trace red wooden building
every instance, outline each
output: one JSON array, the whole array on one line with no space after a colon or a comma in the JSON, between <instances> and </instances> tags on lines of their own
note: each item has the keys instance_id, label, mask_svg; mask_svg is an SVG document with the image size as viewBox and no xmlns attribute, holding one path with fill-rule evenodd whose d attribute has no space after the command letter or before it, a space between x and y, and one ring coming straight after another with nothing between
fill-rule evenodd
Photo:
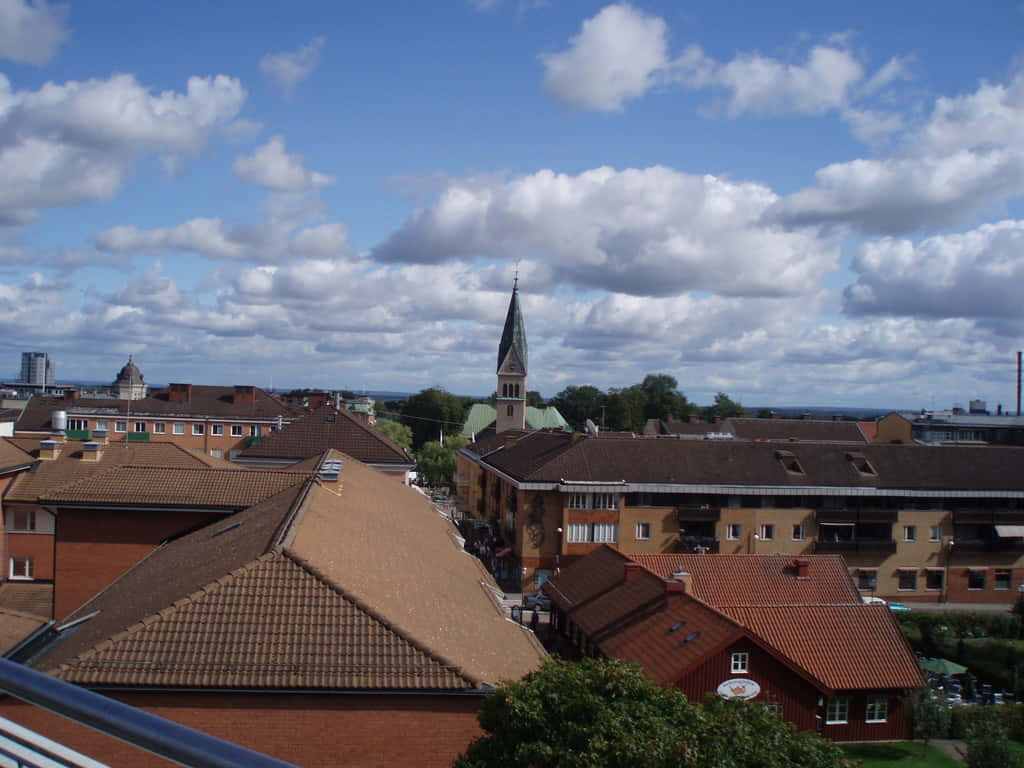
<instances>
[{"instance_id":1,"label":"red wooden building","mask_svg":"<svg viewBox=\"0 0 1024 768\"><path fill-rule=\"evenodd\" d=\"M568 646L583 655L619 658L639 663L650 678L665 686L675 686L696 701L710 693L751 700L770 707L801 730L814 730L834 740L884 740L910 737L904 705L907 694L924 684L915 659L886 606L864 606L840 556L665 554L628 557L605 545L573 564L543 586L553 602L552 625L562 633Z\"/></svg>"}]
</instances>

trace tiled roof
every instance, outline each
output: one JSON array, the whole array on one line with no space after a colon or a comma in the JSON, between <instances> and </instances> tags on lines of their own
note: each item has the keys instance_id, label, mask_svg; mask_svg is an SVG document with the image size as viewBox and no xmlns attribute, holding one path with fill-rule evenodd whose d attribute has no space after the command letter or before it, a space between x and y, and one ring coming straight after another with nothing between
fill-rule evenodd
<instances>
[{"instance_id":1,"label":"tiled roof","mask_svg":"<svg viewBox=\"0 0 1024 768\"><path fill-rule=\"evenodd\" d=\"M912 688L922 685L921 673L914 658L887 606L846 605L840 606L733 607L722 609L725 614L751 630L832 690L850 690Z\"/></svg>"},{"instance_id":2,"label":"tiled roof","mask_svg":"<svg viewBox=\"0 0 1024 768\"><path fill-rule=\"evenodd\" d=\"M34 457L16 444L8 439L0 438L0 471L12 469L30 464L36 459Z\"/></svg>"},{"instance_id":3,"label":"tiled roof","mask_svg":"<svg viewBox=\"0 0 1024 768\"><path fill-rule=\"evenodd\" d=\"M303 482L308 476L301 473L237 469L229 470L225 469L122 466L98 473L40 495L39 500L43 503L79 503L126 504L136 506L165 506L180 505L240 509L251 506L287 488Z\"/></svg>"},{"instance_id":4,"label":"tiled roof","mask_svg":"<svg viewBox=\"0 0 1024 768\"><path fill-rule=\"evenodd\" d=\"M347 457L330 453L343 461L340 484L295 486L251 508L160 547L68 618L68 622L93 614L32 664L78 682L88 684L187 687L452 691L467 690L521 676L537 667L544 653L531 632L508 620L487 585L491 580L475 559L460 549L450 526L422 495Z\"/></svg>"},{"instance_id":5,"label":"tiled roof","mask_svg":"<svg viewBox=\"0 0 1024 768\"><path fill-rule=\"evenodd\" d=\"M265 421L281 417L286 420L294 418L295 412L259 388L254 388L254 403L234 403L234 387L193 385L189 402L170 401L167 389L153 390L148 397L132 401L109 398L80 398L76 400L62 398L35 396L31 398L15 427L16 432L48 432L51 427L51 416L54 410L64 410L72 417L79 414L95 415L100 418L126 418L128 413L140 417L212 417L238 421L255 420Z\"/></svg>"},{"instance_id":6,"label":"tiled roof","mask_svg":"<svg viewBox=\"0 0 1024 768\"><path fill-rule=\"evenodd\" d=\"M465 437L469 438L483 432L496 421L497 413L495 406L485 403L474 403L471 407L462 429L461 434ZM564 418L554 406L540 408L527 405L525 413L525 421L528 428L532 430L539 429L568 429L568 424Z\"/></svg>"},{"instance_id":7,"label":"tiled roof","mask_svg":"<svg viewBox=\"0 0 1024 768\"><path fill-rule=\"evenodd\" d=\"M631 554L633 560L662 579L669 579L676 571L685 571L691 574L694 595L703 602L716 607L747 605L834 605L843 604L862 605L862 600L840 555L816 555L804 556L732 554L703 555L699 554ZM808 579L798 579L794 562L797 558L808 563Z\"/></svg>"},{"instance_id":8,"label":"tiled roof","mask_svg":"<svg viewBox=\"0 0 1024 768\"><path fill-rule=\"evenodd\" d=\"M857 422L846 421L795 419L728 418L723 425L740 439L755 440L783 441L794 440L851 443L868 441Z\"/></svg>"},{"instance_id":9,"label":"tiled roof","mask_svg":"<svg viewBox=\"0 0 1024 768\"><path fill-rule=\"evenodd\" d=\"M48 622L48 618L5 608L0 608L0 654L5 654L14 648L19 643Z\"/></svg>"},{"instance_id":10,"label":"tiled roof","mask_svg":"<svg viewBox=\"0 0 1024 768\"><path fill-rule=\"evenodd\" d=\"M199 455L169 442L139 443L111 443L104 446L101 458L97 462L82 461L81 442L69 441L63 445L58 459L40 461L33 471L21 473L8 488L6 499L11 500L33 502L42 496L64 486L120 466L172 468L201 468L228 467L235 471L241 471L235 466ZM35 458L39 455L39 438L16 438L8 440Z\"/></svg>"},{"instance_id":11,"label":"tiled roof","mask_svg":"<svg viewBox=\"0 0 1024 768\"><path fill-rule=\"evenodd\" d=\"M52 616L53 608L53 584L48 582L28 581L8 581L0 585L0 608L9 610L48 618Z\"/></svg>"},{"instance_id":12,"label":"tiled roof","mask_svg":"<svg viewBox=\"0 0 1024 768\"><path fill-rule=\"evenodd\" d=\"M364 423L346 410L335 410L331 405L325 405L289 424L241 452L241 458L252 458L301 459L319 455L329 449L339 450L363 462L374 464L412 465L413 461L403 449L379 431Z\"/></svg>"},{"instance_id":13,"label":"tiled roof","mask_svg":"<svg viewBox=\"0 0 1024 768\"><path fill-rule=\"evenodd\" d=\"M1024 448L867 444L842 444L793 442L784 444L748 441L677 440L653 437L594 439L575 434L536 432L524 435L514 442L500 439L503 435L468 446L466 450L476 454L481 462L524 482L592 481L661 484L764 485L781 487L818 486L945 490L974 489L1020 491L1020 477L1024 475ZM794 455L804 472L789 472L778 457L780 449ZM877 474L859 473L852 456L863 455Z\"/></svg>"}]
</instances>

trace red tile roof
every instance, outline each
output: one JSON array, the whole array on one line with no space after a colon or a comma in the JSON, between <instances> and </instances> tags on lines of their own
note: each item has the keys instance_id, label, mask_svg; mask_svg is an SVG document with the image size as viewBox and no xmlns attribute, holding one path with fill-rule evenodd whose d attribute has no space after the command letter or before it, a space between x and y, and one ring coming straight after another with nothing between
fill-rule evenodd
<instances>
[{"instance_id":1,"label":"red tile roof","mask_svg":"<svg viewBox=\"0 0 1024 768\"><path fill-rule=\"evenodd\" d=\"M34 462L35 458L30 454L13 442L8 439L0 439L0 472L26 466Z\"/></svg>"}]
</instances>

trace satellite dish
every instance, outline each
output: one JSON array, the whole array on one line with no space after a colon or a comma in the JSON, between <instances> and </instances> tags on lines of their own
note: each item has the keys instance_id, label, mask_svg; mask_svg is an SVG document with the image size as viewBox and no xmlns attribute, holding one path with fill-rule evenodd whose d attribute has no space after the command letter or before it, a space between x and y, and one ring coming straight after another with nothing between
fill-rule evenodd
<instances>
[{"instance_id":1,"label":"satellite dish","mask_svg":"<svg viewBox=\"0 0 1024 768\"><path fill-rule=\"evenodd\" d=\"M597 436L599 431L598 428L591 419L587 418L585 422L585 432L592 435Z\"/></svg>"}]
</instances>

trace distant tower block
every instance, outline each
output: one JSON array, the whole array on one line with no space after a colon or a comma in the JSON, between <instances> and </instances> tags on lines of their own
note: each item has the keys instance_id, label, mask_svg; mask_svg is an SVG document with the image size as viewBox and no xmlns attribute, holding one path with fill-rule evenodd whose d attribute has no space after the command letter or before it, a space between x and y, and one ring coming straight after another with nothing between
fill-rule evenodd
<instances>
[{"instance_id":1,"label":"distant tower block","mask_svg":"<svg viewBox=\"0 0 1024 768\"><path fill-rule=\"evenodd\" d=\"M130 354L128 361L122 368L112 386L113 393L118 399L127 400L138 400L146 397L148 388L139 369L134 363Z\"/></svg>"},{"instance_id":2,"label":"distant tower block","mask_svg":"<svg viewBox=\"0 0 1024 768\"><path fill-rule=\"evenodd\" d=\"M525 430L526 403L527 353L527 343L523 316L518 295L518 275L516 275L498 353L497 376L497 405L496 432L500 433L512 429Z\"/></svg>"}]
</instances>

